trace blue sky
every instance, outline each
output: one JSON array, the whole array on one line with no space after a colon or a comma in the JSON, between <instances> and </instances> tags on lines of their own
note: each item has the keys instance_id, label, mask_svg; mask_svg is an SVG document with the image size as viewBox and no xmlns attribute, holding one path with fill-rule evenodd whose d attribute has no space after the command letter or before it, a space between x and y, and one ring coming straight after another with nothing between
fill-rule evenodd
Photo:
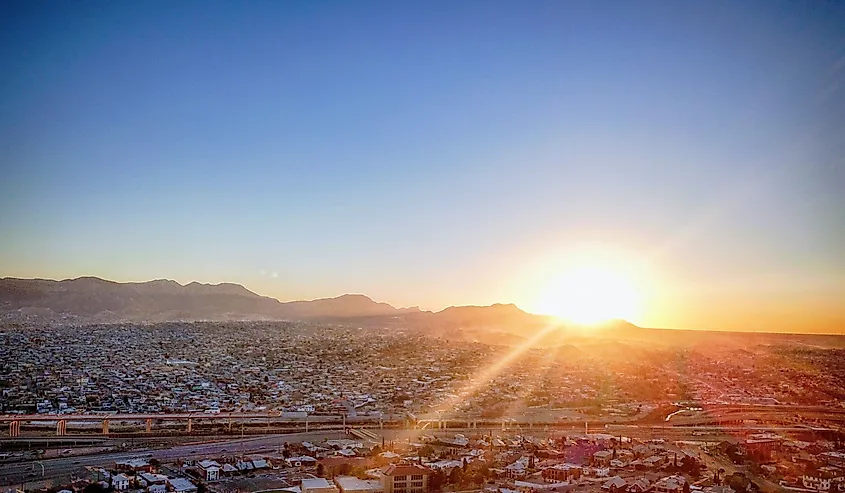
<instances>
[{"instance_id":1,"label":"blue sky","mask_svg":"<svg viewBox=\"0 0 845 493\"><path fill-rule=\"evenodd\" d=\"M820 324L845 323L845 135L845 5L835 2L467 2L91 2L73 3L5 2L0 13L0 275L59 278L93 275L119 280L233 281L280 299L312 298L358 291L391 303L437 309L450 305L513 302L530 308L536 274L574 250L598 246L647 267L651 306L641 323L658 326L727 327L820 317Z\"/></svg>"}]
</instances>

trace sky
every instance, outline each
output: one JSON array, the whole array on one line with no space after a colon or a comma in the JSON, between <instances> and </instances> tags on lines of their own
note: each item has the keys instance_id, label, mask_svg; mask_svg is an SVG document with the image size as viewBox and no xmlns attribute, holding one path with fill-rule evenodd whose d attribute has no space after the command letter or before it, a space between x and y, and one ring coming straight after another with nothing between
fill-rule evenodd
<instances>
[{"instance_id":1,"label":"sky","mask_svg":"<svg viewBox=\"0 0 845 493\"><path fill-rule=\"evenodd\" d=\"M581 257L623 270L644 298L635 323L652 327L845 332L845 3L832 1L713 1L679 2L621 1L299 2L3 2L0 11L0 276L62 278L92 275L124 282L164 278L185 282L238 282L261 294L288 301L360 293L395 305L439 309L450 305L512 303L531 311L551 278Z\"/></svg>"}]
</instances>

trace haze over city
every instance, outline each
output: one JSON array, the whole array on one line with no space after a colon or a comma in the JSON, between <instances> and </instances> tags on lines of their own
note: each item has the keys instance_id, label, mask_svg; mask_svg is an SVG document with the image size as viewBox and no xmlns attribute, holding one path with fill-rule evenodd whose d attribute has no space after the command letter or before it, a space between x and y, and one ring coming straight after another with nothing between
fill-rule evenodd
<instances>
[{"instance_id":1,"label":"haze over city","mask_svg":"<svg viewBox=\"0 0 845 493\"><path fill-rule=\"evenodd\" d=\"M453 305L513 303L530 312L569 316L585 283L604 295L602 315L652 327L790 331L845 331L845 171L842 136L845 129L845 10L836 2L695 2L680 4L646 2L585 2L386 4L255 3L246 8L230 3L5 3L0 18L1 102L0 276L60 279L91 275L118 281L234 282L281 300L312 299L357 292L394 305L437 310Z\"/></svg>"},{"instance_id":2,"label":"haze over city","mask_svg":"<svg viewBox=\"0 0 845 493\"><path fill-rule=\"evenodd\" d=\"M0 2L0 493L845 493L845 0L369 1L6 1Z\"/></svg>"}]
</instances>

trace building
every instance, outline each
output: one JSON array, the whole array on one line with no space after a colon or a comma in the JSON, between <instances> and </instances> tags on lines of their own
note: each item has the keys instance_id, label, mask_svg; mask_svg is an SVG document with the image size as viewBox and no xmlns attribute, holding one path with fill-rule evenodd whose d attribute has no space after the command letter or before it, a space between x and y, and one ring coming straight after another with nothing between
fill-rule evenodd
<instances>
[{"instance_id":1,"label":"building","mask_svg":"<svg viewBox=\"0 0 845 493\"><path fill-rule=\"evenodd\" d=\"M167 481L175 493L196 493L198 490L197 486L190 481L186 479L182 478L172 478Z\"/></svg>"},{"instance_id":2,"label":"building","mask_svg":"<svg viewBox=\"0 0 845 493\"><path fill-rule=\"evenodd\" d=\"M363 480L353 476L337 476L334 480L340 491L340 493L383 493L383 487L380 481L376 480Z\"/></svg>"},{"instance_id":3,"label":"building","mask_svg":"<svg viewBox=\"0 0 845 493\"><path fill-rule=\"evenodd\" d=\"M316 465L317 461L314 457L306 456L299 456L295 457L292 457L285 459L286 462L289 467L310 467Z\"/></svg>"},{"instance_id":4,"label":"building","mask_svg":"<svg viewBox=\"0 0 845 493\"><path fill-rule=\"evenodd\" d=\"M302 479L301 488L302 493L340 493L337 487L324 478L315 478Z\"/></svg>"},{"instance_id":5,"label":"building","mask_svg":"<svg viewBox=\"0 0 845 493\"><path fill-rule=\"evenodd\" d=\"M122 491L128 489L130 480L129 477L121 473L112 476L112 486L115 490Z\"/></svg>"},{"instance_id":6,"label":"building","mask_svg":"<svg viewBox=\"0 0 845 493\"><path fill-rule=\"evenodd\" d=\"M114 466L115 470L122 471L132 471L138 473L140 472L153 473L153 467L147 459L141 458L135 458L123 461L115 461Z\"/></svg>"},{"instance_id":7,"label":"building","mask_svg":"<svg viewBox=\"0 0 845 493\"><path fill-rule=\"evenodd\" d=\"M619 492L625 491L627 487L627 483L626 480L619 476L614 476L602 484L601 489L602 491L614 493Z\"/></svg>"},{"instance_id":8,"label":"building","mask_svg":"<svg viewBox=\"0 0 845 493\"><path fill-rule=\"evenodd\" d=\"M561 482L563 481L568 482L579 479L582 473L582 469L581 466L566 463L564 464L557 464L547 468L542 471L542 477L549 481Z\"/></svg>"},{"instance_id":9,"label":"building","mask_svg":"<svg viewBox=\"0 0 845 493\"><path fill-rule=\"evenodd\" d=\"M138 478L143 481L145 485L149 486L154 485L166 485L168 478L166 475L149 473L144 472L137 475Z\"/></svg>"},{"instance_id":10,"label":"building","mask_svg":"<svg viewBox=\"0 0 845 493\"><path fill-rule=\"evenodd\" d=\"M414 464L393 464L386 467L383 471L381 479L382 483L382 488L384 493L423 493L427 491L428 483L428 477L432 471L422 466Z\"/></svg>"},{"instance_id":11,"label":"building","mask_svg":"<svg viewBox=\"0 0 845 493\"><path fill-rule=\"evenodd\" d=\"M651 486L649 481L645 478L639 478L635 480L630 482L627 489L628 493L644 493L650 490Z\"/></svg>"},{"instance_id":12,"label":"building","mask_svg":"<svg viewBox=\"0 0 845 493\"><path fill-rule=\"evenodd\" d=\"M602 466L609 466L611 461L613 457L613 453L608 450L601 450L593 453L593 460L595 465Z\"/></svg>"},{"instance_id":13,"label":"building","mask_svg":"<svg viewBox=\"0 0 845 493\"><path fill-rule=\"evenodd\" d=\"M820 454L820 458L821 458L830 466L842 468L845 468L845 452L825 452Z\"/></svg>"},{"instance_id":14,"label":"building","mask_svg":"<svg viewBox=\"0 0 845 493\"><path fill-rule=\"evenodd\" d=\"M665 477L655 483L652 490L657 493L682 493L684 490L687 483L685 478L677 475Z\"/></svg>"},{"instance_id":15,"label":"building","mask_svg":"<svg viewBox=\"0 0 845 493\"><path fill-rule=\"evenodd\" d=\"M220 464L215 461L211 460L203 460L198 463L197 467L200 474L206 481L215 481L219 479L220 475L221 468Z\"/></svg>"}]
</instances>

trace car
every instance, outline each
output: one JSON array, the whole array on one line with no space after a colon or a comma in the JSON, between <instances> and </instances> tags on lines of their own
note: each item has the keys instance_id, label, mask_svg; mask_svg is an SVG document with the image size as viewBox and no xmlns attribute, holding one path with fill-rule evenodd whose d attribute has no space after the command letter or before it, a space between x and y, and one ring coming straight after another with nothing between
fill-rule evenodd
<instances>
[{"instance_id":1,"label":"car","mask_svg":"<svg viewBox=\"0 0 845 493\"><path fill-rule=\"evenodd\" d=\"M191 454L195 454L199 452L196 450L191 450L190 452Z\"/></svg>"},{"instance_id":2,"label":"car","mask_svg":"<svg viewBox=\"0 0 845 493\"><path fill-rule=\"evenodd\" d=\"M229 451L225 448L221 449L221 452L225 452Z\"/></svg>"},{"instance_id":3,"label":"car","mask_svg":"<svg viewBox=\"0 0 845 493\"><path fill-rule=\"evenodd\" d=\"M32 472L27 475L28 478L35 477L36 477L36 474L33 472Z\"/></svg>"},{"instance_id":4,"label":"car","mask_svg":"<svg viewBox=\"0 0 845 493\"><path fill-rule=\"evenodd\" d=\"M74 461L71 463L75 465L77 464L80 464L80 461L78 460Z\"/></svg>"}]
</instances>

